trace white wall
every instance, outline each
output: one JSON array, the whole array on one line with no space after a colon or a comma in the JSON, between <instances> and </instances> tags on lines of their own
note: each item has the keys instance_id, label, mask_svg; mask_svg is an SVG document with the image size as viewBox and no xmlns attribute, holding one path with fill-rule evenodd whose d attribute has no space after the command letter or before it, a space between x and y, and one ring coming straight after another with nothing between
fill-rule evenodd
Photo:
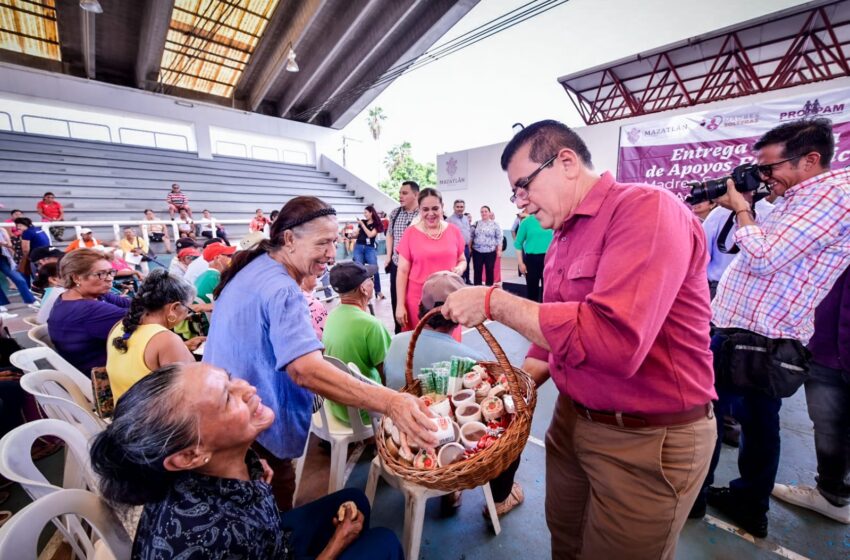
<instances>
[{"instance_id":1,"label":"white wall","mask_svg":"<svg viewBox=\"0 0 850 560\"><path fill-rule=\"evenodd\" d=\"M588 146L591 153L595 169L601 172L607 170L616 175L620 127L629 124L655 120L679 114L693 113L720 107L734 107L764 100L779 99L809 92L850 88L850 78L840 78L746 97L728 100L639 117L579 128L575 129ZM467 189L447 191L443 195L447 206L456 198L466 199L468 209L476 218L481 205L489 205L497 215L497 221L503 229L509 229L515 216L516 208L509 201L511 191L505 174L500 167L500 156L507 142L467 149L468 167ZM564 101L568 102L565 94Z\"/></svg>"},{"instance_id":2,"label":"white wall","mask_svg":"<svg viewBox=\"0 0 850 560\"><path fill-rule=\"evenodd\" d=\"M8 64L0 64L0 111L3 111L3 94L47 102L95 108L99 111L113 111L119 114L133 114L171 121L189 123L194 129L198 153L201 158L210 158L212 153L209 128L213 126L252 134L284 138L300 141L308 148L309 164L316 165L318 154L333 152L338 144L339 131L289 120L154 93Z\"/></svg>"}]
</instances>

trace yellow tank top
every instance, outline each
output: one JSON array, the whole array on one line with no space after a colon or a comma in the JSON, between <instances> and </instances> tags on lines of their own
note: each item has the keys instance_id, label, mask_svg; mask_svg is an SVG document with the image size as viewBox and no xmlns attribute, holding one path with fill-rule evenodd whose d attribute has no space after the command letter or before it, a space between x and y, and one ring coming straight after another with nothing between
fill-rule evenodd
<instances>
[{"instance_id":1,"label":"yellow tank top","mask_svg":"<svg viewBox=\"0 0 850 560\"><path fill-rule=\"evenodd\" d=\"M144 362L144 352L150 340L159 333L168 329L160 325L150 324L140 325L132 334L128 341L128 350L122 353L112 345L113 338L124 335L123 323L119 322L111 331L107 343L107 359L106 368L114 400L116 401L135 383L151 371Z\"/></svg>"}]
</instances>

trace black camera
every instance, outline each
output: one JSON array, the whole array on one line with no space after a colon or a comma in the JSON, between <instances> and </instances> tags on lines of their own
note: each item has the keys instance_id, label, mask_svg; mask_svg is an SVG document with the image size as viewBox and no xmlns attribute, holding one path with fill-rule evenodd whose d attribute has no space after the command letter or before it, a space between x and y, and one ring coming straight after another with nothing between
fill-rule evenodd
<instances>
[{"instance_id":1,"label":"black camera","mask_svg":"<svg viewBox=\"0 0 850 560\"><path fill-rule=\"evenodd\" d=\"M764 184L758 170L758 166L754 165L744 164L733 169L730 176L726 176L715 179L711 179L701 182L694 182L689 185L691 189L690 195L684 200L689 204L694 205L707 200L712 200L721 196L727 192L727 180L732 179L735 185L736 190L742 193L756 191Z\"/></svg>"}]
</instances>

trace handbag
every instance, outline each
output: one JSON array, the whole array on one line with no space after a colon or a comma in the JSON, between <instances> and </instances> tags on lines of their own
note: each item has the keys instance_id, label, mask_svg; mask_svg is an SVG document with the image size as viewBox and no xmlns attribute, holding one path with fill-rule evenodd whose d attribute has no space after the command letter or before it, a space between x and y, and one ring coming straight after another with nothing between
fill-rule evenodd
<instances>
[{"instance_id":1,"label":"handbag","mask_svg":"<svg viewBox=\"0 0 850 560\"><path fill-rule=\"evenodd\" d=\"M791 339L772 339L743 329L719 329L718 334L725 338L715 355L715 372L718 384L730 386L734 388L759 392L773 398L786 398L792 396L806 380L809 374L811 353L799 341Z\"/></svg>"}]
</instances>

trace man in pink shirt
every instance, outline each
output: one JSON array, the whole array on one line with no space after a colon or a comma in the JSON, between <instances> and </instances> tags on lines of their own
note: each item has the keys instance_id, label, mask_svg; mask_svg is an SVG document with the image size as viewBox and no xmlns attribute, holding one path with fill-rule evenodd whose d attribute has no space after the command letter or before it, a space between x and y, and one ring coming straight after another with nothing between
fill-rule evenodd
<instances>
[{"instance_id":1,"label":"man in pink shirt","mask_svg":"<svg viewBox=\"0 0 850 560\"><path fill-rule=\"evenodd\" d=\"M707 253L700 221L671 193L651 186L617 183L610 173L595 173L586 144L569 128L556 121L540 121L519 132L506 147L501 158L513 190L512 201L556 234L546 256L543 304L539 304L494 288L467 288L449 296L442 314L463 325L475 325L492 318L516 330L533 342L523 367L540 385L551 376L560 392L547 437L546 512L554 558L674 558L678 537L708 469L717 433L711 403L715 397L709 340L709 293L705 278Z\"/></svg>"}]
</instances>

